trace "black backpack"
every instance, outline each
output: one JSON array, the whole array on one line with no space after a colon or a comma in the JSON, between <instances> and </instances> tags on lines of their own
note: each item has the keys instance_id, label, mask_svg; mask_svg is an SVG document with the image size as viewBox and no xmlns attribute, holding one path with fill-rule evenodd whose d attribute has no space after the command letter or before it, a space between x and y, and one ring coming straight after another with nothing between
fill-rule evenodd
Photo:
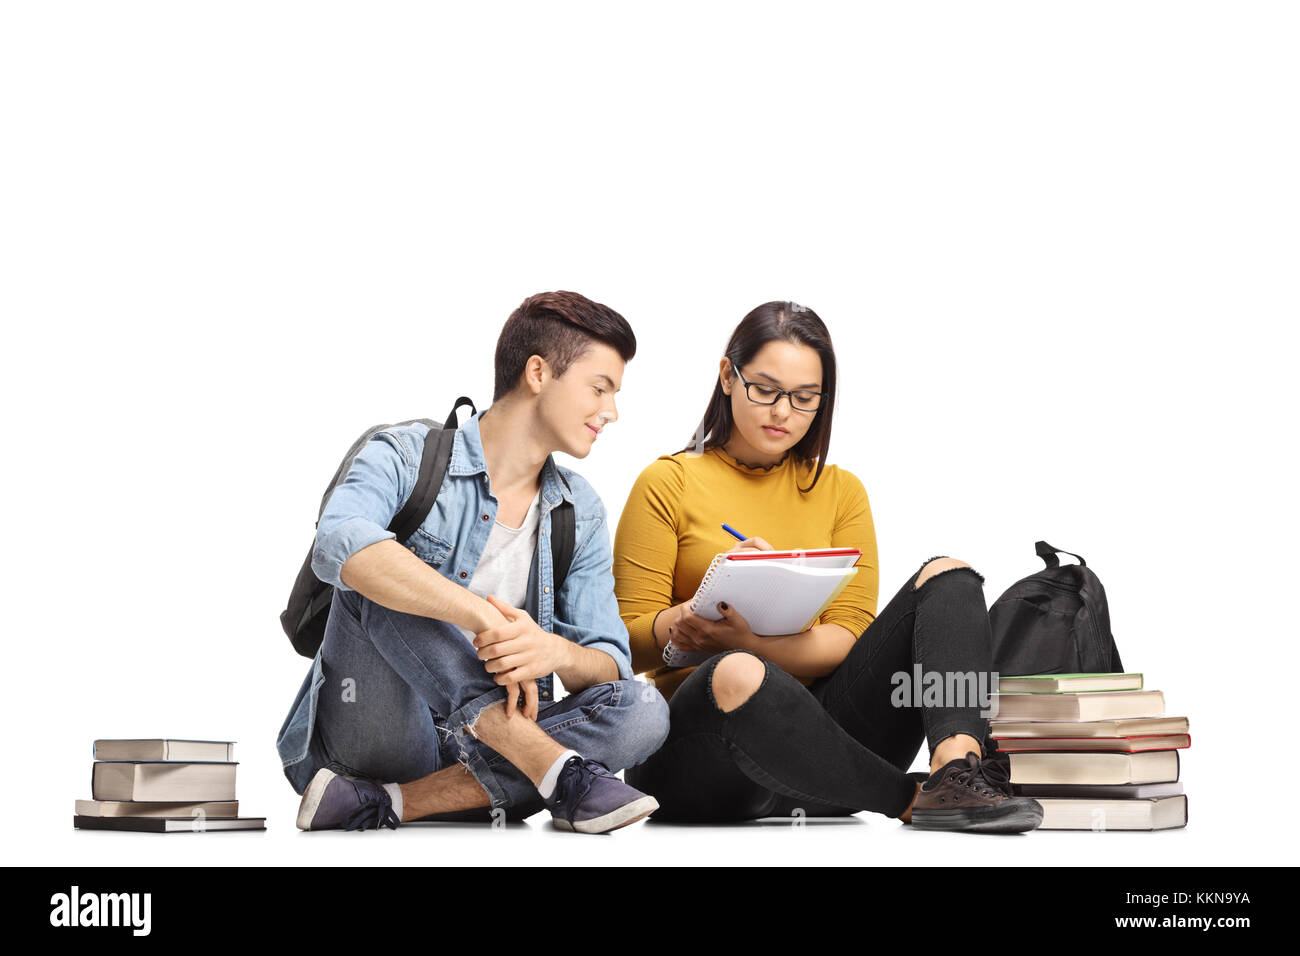
<instances>
[{"instance_id":1,"label":"black backpack","mask_svg":"<svg viewBox=\"0 0 1300 956\"><path fill-rule=\"evenodd\" d=\"M378 425L369 429L353 443L322 497L317 524L335 488L347 475L356 456L373 435L387 428L422 423L429 426L415 487L388 527L403 545L411 538L431 511L441 487L453 448L455 431L459 428L457 409L464 403L477 415L477 409L469 398L461 396L455 403L445 423L441 424L429 419L416 419L391 425ZM323 640L334 588L317 578L311 567L313 549L309 549L307 556L295 580L286 608L280 615L281 625L297 653L305 657L314 658ZM574 546L575 523L572 503L564 500L552 513L551 547L554 571L554 588L557 595L570 568Z\"/></svg>"},{"instance_id":2,"label":"black backpack","mask_svg":"<svg viewBox=\"0 0 1300 956\"><path fill-rule=\"evenodd\" d=\"M1106 594L1100 580L1079 555L1053 548L1043 540L1035 543L1036 554L1045 561L1046 568L1017 582L997 599L989 611L995 669L1003 676L1074 673L1119 672L1124 670L1111 630ZM1057 552L1077 557L1079 564L1060 565Z\"/></svg>"}]
</instances>

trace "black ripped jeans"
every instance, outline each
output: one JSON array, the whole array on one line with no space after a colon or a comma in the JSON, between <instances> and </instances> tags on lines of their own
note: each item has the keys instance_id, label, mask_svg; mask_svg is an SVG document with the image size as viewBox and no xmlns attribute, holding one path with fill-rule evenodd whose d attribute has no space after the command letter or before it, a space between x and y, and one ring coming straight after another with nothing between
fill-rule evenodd
<instances>
[{"instance_id":1,"label":"black ripped jeans","mask_svg":"<svg viewBox=\"0 0 1300 956\"><path fill-rule=\"evenodd\" d=\"M788 815L833 816L869 810L896 817L907 809L919 778L906 772L925 739L931 756L941 740L959 733L985 742L989 723L980 715L992 668L990 627L982 587L984 578L971 568L961 567L935 574L916 590L919 568L859 638L836 670L807 687L769 661L759 689L736 709L723 713L712 700L711 673L726 653L713 657L688 676L670 700L670 733L664 745L648 761L625 772L627 783L657 798L661 806L651 819L684 822L719 822ZM939 673L942 686L936 688L933 673Z\"/></svg>"}]
</instances>

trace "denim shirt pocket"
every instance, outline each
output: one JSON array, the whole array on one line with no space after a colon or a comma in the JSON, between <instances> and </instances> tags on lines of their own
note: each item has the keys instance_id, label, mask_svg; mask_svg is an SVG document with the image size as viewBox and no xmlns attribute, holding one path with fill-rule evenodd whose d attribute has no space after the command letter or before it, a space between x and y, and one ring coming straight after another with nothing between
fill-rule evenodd
<instances>
[{"instance_id":1,"label":"denim shirt pocket","mask_svg":"<svg viewBox=\"0 0 1300 956\"><path fill-rule=\"evenodd\" d=\"M407 544L408 548L425 563L435 568L440 568L452 550L453 546L427 530L429 524L427 520L424 525L418 528Z\"/></svg>"},{"instance_id":2,"label":"denim shirt pocket","mask_svg":"<svg viewBox=\"0 0 1300 956\"><path fill-rule=\"evenodd\" d=\"M304 679L277 737L277 749L281 757L284 772L297 793L303 793L316 769L314 762L307 759L311 754L311 746L319 692L325 680L319 650L313 661L312 668Z\"/></svg>"}]
</instances>

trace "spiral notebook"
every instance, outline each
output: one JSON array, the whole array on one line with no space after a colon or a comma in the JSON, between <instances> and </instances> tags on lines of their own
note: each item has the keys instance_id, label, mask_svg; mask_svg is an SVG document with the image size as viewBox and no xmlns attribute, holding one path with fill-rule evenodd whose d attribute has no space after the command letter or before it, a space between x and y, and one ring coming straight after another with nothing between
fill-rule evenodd
<instances>
[{"instance_id":1,"label":"spiral notebook","mask_svg":"<svg viewBox=\"0 0 1300 956\"><path fill-rule=\"evenodd\" d=\"M720 620L722 615L715 607L720 602L726 602L745 618L753 632L760 636L778 636L806 631L857 573L856 563L862 552L853 548L833 548L802 551L769 551L716 554L691 603L690 610L706 620ZM712 654L680 650L670 640L662 654L666 665L672 667L691 666L707 660Z\"/></svg>"}]
</instances>

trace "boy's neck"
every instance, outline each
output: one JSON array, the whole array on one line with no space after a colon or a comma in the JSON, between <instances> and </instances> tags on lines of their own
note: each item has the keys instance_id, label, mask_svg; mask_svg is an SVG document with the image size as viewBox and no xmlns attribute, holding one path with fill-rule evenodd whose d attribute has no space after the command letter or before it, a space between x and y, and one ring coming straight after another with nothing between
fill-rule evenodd
<instances>
[{"instance_id":1,"label":"boy's neck","mask_svg":"<svg viewBox=\"0 0 1300 956\"><path fill-rule=\"evenodd\" d=\"M485 464L494 494L499 498L503 495L525 495L531 498L540 489L542 469L552 450L537 440L537 433L531 407L503 399L490 406L479 419L479 429Z\"/></svg>"}]
</instances>

